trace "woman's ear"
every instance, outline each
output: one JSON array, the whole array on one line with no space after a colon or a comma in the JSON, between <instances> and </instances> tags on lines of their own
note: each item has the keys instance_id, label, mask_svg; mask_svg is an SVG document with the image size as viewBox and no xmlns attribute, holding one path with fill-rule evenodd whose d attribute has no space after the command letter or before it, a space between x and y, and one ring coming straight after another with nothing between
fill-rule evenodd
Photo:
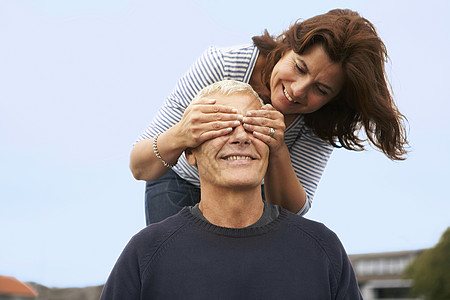
<instances>
[{"instance_id":1,"label":"woman's ear","mask_svg":"<svg viewBox=\"0 0 450 300\"><path fill-rule=\"evenodd\" d=\"M187 148L185 151L185 156L187 160L190 165L194 166L198 165L196 163L196 158L194 153L191 148Z\"/></svg>"}]
</instances>

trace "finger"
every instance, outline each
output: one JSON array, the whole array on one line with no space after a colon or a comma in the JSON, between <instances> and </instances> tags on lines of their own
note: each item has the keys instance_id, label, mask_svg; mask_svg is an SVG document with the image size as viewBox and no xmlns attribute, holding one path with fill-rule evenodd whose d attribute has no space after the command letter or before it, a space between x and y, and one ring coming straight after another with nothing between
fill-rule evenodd
<instances>
[{"instance_id":1,"label":"finger","mask_svg":"<svg viewBox=\"0 0 450 300\"><path fill-rule=\"evenodd\" d=\"M222 136L226 135L232 132L232 128L231 127L227 127L219 130L213 130L204 132L201 136L202 142L212 139Z\"/></svg>"},{"instance_id":2,"label":"finger","mask_svg":"<svg viewBox=\"0 0 450 300\"><path fill-rule=\"evenodd\" d=\"M253 132L253 136L265 143L270 147L272 148L273 147L278 143L276 139L265 134L255 131Z\"/></svg>"},{"instance_id":3,"label":"finger","mask_svg":"<svg viewBox=\"0 0 450 300\"><path fill-rule=\"evenodd\" d=\"M261 109L266 110L277 110L270 104L266 104L262 106Z\"/></svg>"},{"instance_id":4,"label":"finger","mask_svg":"<svg viewBox=\"0 0 450 300\"><path fill-rule=\"evenodd\" d=\"M215 105L216 101L216 99L212 98L201 98L191 103L189 106L193 107L200 108L205 112L220 112L237 113L237 109L234 108L229 106L221 105Z\"/></svg>"},{"instance_id":5,"label":"finger","mask_svg":"<svg viewBox=\"0 0 450 300\"><path fill-rule=\"evenodd\" d=\"M268 104L265 105L260 108L262 109L256 110L252 110L247 112L246 116L252 116L265 117L274 119L279 118L283 118L283 117L282 113L275 109L272 105Z\"/></svg>"},{"instance_id":6,"label":"finger","mask_svg":"<svg viewBox=\"0 0 450 300\"><path fill-rule=\"evenodd\" d=\"M226 128L233 128L238 126L241 125L241 122L237 120L233 120L235 121L224 121L212 122L206 123L203 125L205 129L204 131L216 130L220 130Z\"/></svg>"},{"instance_id":7,"label":"finger","mask_svg":"<svg viewBox=\"0 0 450 300\"><path fill-rule=\"evenodd\" d=\"M275 110L258 110L254 111L248 111L245 116L245 117L250 118L263 118L269 120L280 120L284 122L284 117L282 114Z\"/></svg>"},{"instance_id":8,"label":"finger","mask_svg":"<svg viewBox=\"0 0 450 300\"><path fill-rule=\"evenodd\" d=\"M206 123L224 121L222 122L233 121L237 121L241 122L243 120L243 116L239 114L228 113L224 113L220 112L222 113L206 113L201 115L201 122Z\"/></svg>"},{"instance_id":9,"label":"finger","mask_svg":"<svg viewBox=\"0 0 450 300\"><path fill-rule=\"evenodd\" d=\"M275 123L273 119L262 117L244 117L241 121L245 124L263 126L267 126L274 127L275 125Z\"/></svg>"},{"instance_id":10,"label":"finger","mask_svg":"<svg viewBox=\"0 0 450 300\"><path fill-rule=\"evenodd\" d=\"M272 136L270 136L271 131L270 129L271 127L262 126L252 125L245 123L243 125L245 129L251 132L256 133L262 134L270 137L271 138L275 138L275 134ZM278 131L274 129L275 133Z\"/></svg>"},{"instance_id":11,"label":"finger","mask_svg":"<svg viewBox=\"0 0 450 300\"><path fill-rule=\"evenodd\" d=\"M198 137L208 132L215 131L219 131L227 129L232 129L242 124L238 121L228 121L226 122L216 122L204 123L191 128L191 131L193 135Z\"/></svg>"},{"instance_id":12,"label":"finger","mask_svg":"<svg viewBox=\"0 0 450 300\"><path fill-rule=\"evenodd\" d=\"M189 112L185 113L188 114L197 120L199 120L202 122L208 122L224 120L242 120L243 116L238 113L237 109L229 106L217 105L211 105L197 104L190 107Z\"/></svg>"},{"instance_id":13,"label":"finger","mask_svg":"<svg viewBox=\"0 0 450 300\"><path fill-rule=\"evenodd\" d=\"M216 99L212 98L201 98L199 99L195 100L197 101L192 102L192 104L212 104L216 103Z\"/></svg>"},{"instance_id":14,"label":"finger","mask_svg":"<svg viewBox=\"0 0 450 300\"><path fill-rule=\"evenodd\" d=\"M192 109L202 111L200 112L207 113L222 113L237 114L238 112L239 111L235 108L228 106L222 105L218 105L212 104L214 105L208 105L201 103L196 103L195 105L194 103Z\"/></svg>"},{"instance_id":15,"label":"finger","mask_svg":"<svg viewBox=\"0 0 450 300\"><path fill-rule=\"evenodd\" d=\"M260 117L269 118L275 116L275 115L272 111L264 110L250 110L252 111L247 111L246 116L249 117Z\"/></svg>"}]
</instances>

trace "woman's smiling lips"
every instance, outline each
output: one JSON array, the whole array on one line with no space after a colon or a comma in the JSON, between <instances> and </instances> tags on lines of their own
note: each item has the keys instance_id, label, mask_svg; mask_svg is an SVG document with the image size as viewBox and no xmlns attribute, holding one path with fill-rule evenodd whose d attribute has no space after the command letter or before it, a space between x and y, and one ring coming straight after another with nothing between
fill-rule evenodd
<instances>
[{"instance_id":1,"label":"woman's smiling lips","mask_svg":"<svg viewBox=\"0 0 450 300\"><path fill-rule=\"evenodd\" d=\"M285 86L283 85L282 84L283 92L285 97L290 103L297 104L302 104L296 100L293 99L289 94Z\"/></svg>"},{"instance_id":2,"label":"woman's smiling lips","mask_svg":"<svg viewBox=\"0 0 450 300\"><path fill-rule=\"evenodd\" d=\"M295 102L290 96L287 91L285 87L283 89L284 94L289 101L295 103Z\"/></svg>"}]
</instances>

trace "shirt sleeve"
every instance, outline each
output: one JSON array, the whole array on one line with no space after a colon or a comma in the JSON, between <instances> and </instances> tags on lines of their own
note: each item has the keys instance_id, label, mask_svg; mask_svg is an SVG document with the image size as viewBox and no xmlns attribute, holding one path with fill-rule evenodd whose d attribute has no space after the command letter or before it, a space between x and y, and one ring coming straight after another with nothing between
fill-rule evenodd
<instances>
[{"instance_id":1,"label":"shirt sleeve","mask_svg":"<svg viewBox=\"0 0 450 300\"><path fill-rule=\"evenodd\" d=\"M301 129L294 143L289 149L291 161L295 172L306 193L306 200L305 204L297 214L302 215L307 213L311 206L314 195L329 158L334 148L330 144L316 136L311 129L307 128L303 123L296 125L301 127Z\"/></svg>"},{"instance_id":2,"label":"shirt sleeve","mask_svg":"<svg viewBox=\"0 0 450 300\"><path fill-rule=\"evenodd\" d=\"M340 263L341 268L339 271L340 277L338 278L336 295L335 299L344 300L354 300L363 299L361 294L354 270L352 266L348 256L341 243L339 242L340 246L341 264Z\"/></svg>"},{"instance_id":3,"label":"shirt sleeve","mask_svg":"<svg viewBox=\"0 0 450 300\"><path fill-rule=\"evenodd\" d=\"M100 300L120 300L122 299L139 300L140 296L141 286L140 287L141 279L138 254L134 236L130 241L121 254L116 263L103 289Z\"/></svg>"},{"instance_id":4,"label":"shirt sleeve","mask_svg":"<svg viewBox=\"0 0 450 300\"><path fill-rule=\"evenodd\" d=\"M325 252L330 263L330 278L331 282L333 299L340 300L361 300L363 299L361 294L355 273L347 253L342 243L336 233L330 230L322 224L315 228L323 228L322 234L316 229L312 234Z\"/></svg>"}]
</instances>

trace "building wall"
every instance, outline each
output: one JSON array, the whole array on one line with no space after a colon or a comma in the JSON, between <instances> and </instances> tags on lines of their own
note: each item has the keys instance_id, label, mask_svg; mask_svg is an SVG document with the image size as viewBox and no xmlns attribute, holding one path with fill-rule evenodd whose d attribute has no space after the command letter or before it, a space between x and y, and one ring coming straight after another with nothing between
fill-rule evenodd
<instances>
[{"instance_id":1,"label":"building wall","mask_svg":"<svg viewBox=\"0 0 450 300\"><path fill-rule=\"evenodd\" d=\"M411 280L403 279L402 274L404 270L412 260L413 260L424 250L416 250L412 251L391 252L381 253L377 253L353 255L349 256L356 274L363 298L366 300L377 300L375 299L396 300L400 299L407 300L418 300L422 298L410 298L409 293L412 284Z\"/></svg>"}]
</instances>

